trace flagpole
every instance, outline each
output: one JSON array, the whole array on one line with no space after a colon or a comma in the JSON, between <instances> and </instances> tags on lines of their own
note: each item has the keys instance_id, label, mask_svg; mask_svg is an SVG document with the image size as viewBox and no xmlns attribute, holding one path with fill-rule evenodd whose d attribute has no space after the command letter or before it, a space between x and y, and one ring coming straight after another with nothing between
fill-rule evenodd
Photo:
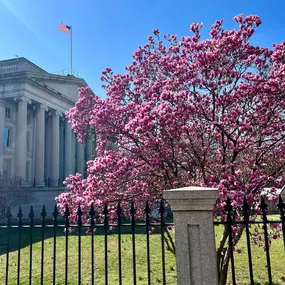
<instances>
[{"instance_id":1,"label":"flagpole","mask_svg":"<svg viewBox=\"0 0 285 285\"><path fill-rule=\"evenodd\" d=\"M72 62L72 26L70 26L70 41L71 39L70 46L70 74L73 75Z\"/></svg>"}]
</instances>

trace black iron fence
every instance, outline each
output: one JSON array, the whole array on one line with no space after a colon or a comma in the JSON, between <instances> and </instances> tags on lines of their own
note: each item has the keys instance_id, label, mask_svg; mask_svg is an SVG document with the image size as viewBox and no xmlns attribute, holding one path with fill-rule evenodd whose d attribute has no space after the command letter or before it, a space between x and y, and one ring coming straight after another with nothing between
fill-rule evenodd
<instances>
[{"instance_id":1,"label":"black iron fence","mask_svg":"<svg viewBox=\"0 0 285 285\"><path fill-rule=\"evenodd\" d=\"M124 218L120 202L118 204L116 210L116 222L109 223L110 211L106 203L102 213L97 213L92 204L86 217L79 206L77 210L75 223L71 222L69 209L67 205L62 217L55 205L52 220L46 221L47 214L44 205L40 214L40 220L35 218L36 217L32 206L28 215L28 222L25 222L22 211L20 206L16 220L12 216L9 207L6 214L7 224L0 227L0 258L4 260L5 276L1 284L82 284L82 269L84 269L84 276L89 275L89 280L86 284L96 284L96 274L105 275L100 284L123 284L123 278L126 271L132 271L132 280L124 284L175 284L167 281L165 243L165 231L174 224L166 222L165 217L166 210L164 201L159 201L158 214L155 221L147 201L144 210L144 220L139 222L136 218L136 209L134 203L130 203L128 219ZM131 268L121 267L124 260L123 243L122 237L127 234L131 241L128 249L132 257ZM143 271L148 276L142 281L137 267L137 252L144 247L146 257ZM160 248L156 253L156 259L159 252L159 264L152 264L151 260L154 253L151 250L151 242L154 235L160 240L158 244ZM110 252L110 238L116 236L116 262ZM114 266L110 262L116 263L117 269L116 283L110 279L109 268ZM35 263L34 259L37 250L40 255L36 262L41 264L37 268L38 272L34 272ZM96 248L95 238L99 236L102 240L102 248ZM97 273L95 264L99 262L104 263L103 270ZM83 259L86 259L86 249L88 255L89 264L83 268ZM143 236L144 244L137 244L138 235ZM48 265L45 257L49 253L53 263ZM59 250L63 253L62 266L58 260ZM50 279L46 281L46 275L45 267L49 267ZM101 249L103 255L97 261L95 255ZM25 262L28 270L24 273L20 270ZM88 235L87 249L82 247L87 245L82 238ZM74 275L70 276L70 270L74 271L76 266L76 281ZM152 269L153 265L160 267L159 273ZM70 267L70 261L76 258L77 262ZM49 248L44 240L50 237ZM75 251L71 244L72 237L72 243L76 242ZM63 267L59 273L59 265ZM59 238L63 239L59 245ZM26 281L22 281L25 274ZM38 276L35 283L34 276ZM176 268L171 268L174 273ZM39 243L35 244L36 239ZM26 249L24 253L22 248Z\"/></svg>"},{"instance_id":2,"label":"black iron fence","mask_svg":"<svg viewBox=\"0 0 285 285\"><path fill-rule=\"evenodd\" d=\"M242 215L237 217L232 206L230 199L228 199L225 208L227 219L224 221L215 221L213 225L224 225L228 231L228 244L231 266L231 277L233 285L238 284L236 280L235 253L237 253L235 242L239 240L235 237L245 230L246 238L246 242L249 277L249 284L254 285L260 283L255 283L252 259L252 242L253 238L256 238L257 233L251 230L252 226L257 225L261 225L261 232L257 232L260 238L259 245L262 245L265 251L264 256L266 258L268 281L266 284L273 285L273 280L271 267L270 250L271 239L269 231L269 227L273 225L278 225L282 233L284 246L285 250L285 220L284 213L285 205L280 194L277 207L280 213L280 219L278 219L274 216L272 220L268 214L268 205L262 196L259 206L254 209L250 206L245 197L242 206ZM238 231L233 230L235 227L239 227ZM257 215L253 213L259 213Z\"/></svg>"}]
</instances>

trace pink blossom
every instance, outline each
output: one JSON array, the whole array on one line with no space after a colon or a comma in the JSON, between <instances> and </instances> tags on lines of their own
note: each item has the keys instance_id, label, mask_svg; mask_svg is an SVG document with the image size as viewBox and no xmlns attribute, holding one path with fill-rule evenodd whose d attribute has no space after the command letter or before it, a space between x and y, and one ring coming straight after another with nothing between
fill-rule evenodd
<instances>
[{"instance_id":1,"label":"pink blossom","mask_svg":"<svg viewBox=\"0 0 285 285\"><path fill-rule=\"evenodd\" d=\"M238 24L235 29L224 29L222 20L216 21L211 28L209 38L202 40L200 32L202 25L197 23L191 24L190 29L194 34L185 36L180 39L175 35L165 35L165 40L160 40L158 30L154 30L148 42L134 52L132 61L126 68L126 73L116 74L108 67L102 73L102 79L106 92L106 99L102 99L95 95L90 88L80 88L78 100L75 106L65 114L79 141L83 143L90 138L96 139L96 157L87 163L87 178L79 174L68 176L64 182L70 193L62 193L57 199L62 214L67 202L70 206L71 220L76 221L75 213L79 203L86 214L92 202L98 214L102 212L104 205L108 203L109 217L111 222L117 223L116 205L120 199L124 215L129 217L129 204L121 201L133 200L137 209L137 219L144 218L145 201L156 202L166 189L197 185L219 188L219 196L214 213L223 221L227 220L226 199L230 198L235 220L241 219L243 213L241 207L245 195L254 215L260 214L258 207L263 190L274 187L269 193L273 202L277 202L276 187L280 188L285 184L284 169L285 146L284 133L285 129L284 104L285 86L284 82L285 70L285 41L270 48L254 45L251 38L262 21L255 15L239 15L234 18ZM240 232L242 228L236 227L233 231ZM274 235L278 232L278 228L273 228ZM104 220L104 215L100 215L100 221Z\"/></svg>"}]
</instances>

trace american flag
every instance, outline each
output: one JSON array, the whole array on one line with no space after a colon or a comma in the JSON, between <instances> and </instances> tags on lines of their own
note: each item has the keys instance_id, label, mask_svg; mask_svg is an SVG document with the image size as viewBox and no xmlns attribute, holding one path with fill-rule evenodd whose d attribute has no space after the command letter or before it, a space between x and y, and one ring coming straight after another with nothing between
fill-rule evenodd
<instances>
[{"instance_id":1,"label":"american flag","mask_svg":"<svg viewBox=\"0 0 285 285\"><path fill-rule=\"evenodd\" d=\"M59 27L59 31L60 30L66 33L70 34L71 26L66 25L62 23L61 23Z\"/></svg>"}]
</instances>

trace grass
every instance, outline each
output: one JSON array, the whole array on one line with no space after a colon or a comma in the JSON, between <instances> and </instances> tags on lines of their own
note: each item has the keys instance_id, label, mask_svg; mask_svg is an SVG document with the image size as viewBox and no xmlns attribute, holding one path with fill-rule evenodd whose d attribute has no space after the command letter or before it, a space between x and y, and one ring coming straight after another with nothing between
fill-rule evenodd
<instances>
[{"instance_id":1,"label":"grass","mask_svg":"<svg viewBox=\"0 0 285 285\"><path fill-rule=\"evenodd\" d=\"M162 284L161 247L160 234L154 234L150 236L151 268L151 284ZM122 234L122 276L123 284L133 284L132 238L130 234ZM137 284L147 284L147 273L146 240L145 235L141 234L136 234L136 256ZM118 242L117 235L108 235L108 272L110 285L119 284L118 275ZM95 235L95 284L101 285L105 283L104 242L104 235ZM69 238L69 261L68 265L69 269L68 284L78 284L78 237L72 234ZM81 254L82 254L82 280L81 284L91 284L91 236L82 236ZM53 238L50 237L44 240L44 284L52 284L53 260ZM65 237L62 235L57 237L56 278L56 284L64 284L65 256ZM41 262L41 243L40 239L41 233L39 229L35 233L35 241L33 244L33 285L40 284ZM23 234L25 247L21 249L21 284L28 284L29 272L29 244L28 228ZM12 245L14 245L14 250L10 252L9 256L10 260L9 275L9 285L17 284L16 280L17 276L17 232L12 233ZM166 268L167 284L176 284L176 276L175 257L170 252L166 252ZM0 252L3 252L0 256L0 284L5 284L5 270L6 254L4 254L5 248L5 239L0 240Z\"/></svg>"},{"instance_id":2,"label":"grass","mask_svg":"<svg viewBox=\"0 0 285 285\"><path fill-rule=\"evenodd\" d=\"M280 239L273 240L270 249L271 271L272 273L273 285L285 285L285 252L284 248L283 239L279 238ZM238 285L246 285L250 284L248 264L248 255L246 241L246 236L244 233L237 247L242 250L242 254L235 253L234 255L235 269L236 281ZM255 245L251 245L254 281L256 285L268 285L268 273L266 259L266 253L263 248ZM217 246L223 230L222 226L215 226L216 244ZM231 279L231 270L229 265L228 281L227 284L232 284ZM271 215L270 219L274 220L278 220L280 219L278 215ZM251 230L255 230L253 226Z\"/></svg>"},{"instance_id":3,"label":"grass","mask_svg":"<svg viewBox=\"0 0 285 285\"><path fill-rule=\"evenodd\" d=\"M270 250L272 276L274 285L280 285L285 284L285 253L282 239L273 240ZM151 254L151 278L152 284L162 284L161 253L161 242L159 234L154 234L150 236ZM266 260L266 255L263 248L252 245L252 257L255 285L264 285L268 284L268 280ZM122 260L123 284L129 285L133 283L132 239L130 234L122 234ZM147 284L146 240L145 234L136 234L137 284ZM236 280L239 285L249 285L248 258L246 244L244 235L239 243L239 247L244 253L235 254ZM110 234L108 237L108 256L109 284L114 285L119 284L118 277L118 248L117 235ZM95 284L101 285L105 284L104 251L104 236L96 233L95 238ZM46 233L44 256L44 284L52 284L53 254L53 246L52 229L48 229ZM91 284L91 236L82 236L82 284ZM72 234L69 238L69 284L77 284L78 272L78 237ZM56 277L56 284L64 284L65 254L65 239L63 231L59 229L57 240ZM40 229L35 229L33 243L33 285L40 284L41 262L41 233ZM29 229L23 229L23 237L21 247L21 284L28 284L29 272ZM17 284L17 229L12 232L11 239L9 277L9 285ZM1 228L0 233L0 284L5 284L6 241L5 230ZM176 274L175 258L171 253L166 252L166 274L167 284L177 284ZM217 244L222 232L222 226L216 226L215 229ZM229 272L228 279L228 284L231 284L231 272Z\"/></svg>"}]
</instances>

